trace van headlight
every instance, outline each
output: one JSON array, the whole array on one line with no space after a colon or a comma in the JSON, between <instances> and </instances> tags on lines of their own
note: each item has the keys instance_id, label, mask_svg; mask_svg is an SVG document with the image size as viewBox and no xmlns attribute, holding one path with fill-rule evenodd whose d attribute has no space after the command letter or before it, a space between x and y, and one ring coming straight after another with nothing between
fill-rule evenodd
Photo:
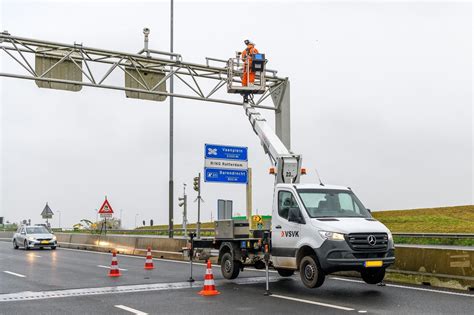
<instances>
[{"instance_id":1,"label":"van headlight","mask_svg":"<svg viewBox=\"0 0 474 315\"><path fill-rule=\"evenodd\" d=\"M388 240L391 241L393 241L393 236L391 232L389 231L387 231Z\"/></svg>"},{"instance_id":2,"label":"van headlight","mask_svg":"<svg viewBox=\"0 0 474 315\"><path fill-rule=\"evenodd\" d=\"M319 233L323 239L326 239L336 241L344 241L345 239L344 234L335 232L325 231L319 231Z\"/></svg>"},{"instance_id":3,"label":"van headlight","mask_svg":"<svg viewBox=\"0 0 474 315\"><path fill-rule=\"evenodd\" d=\"M52 238L55 242L57 239L57 238L54 234Z\"/></svg>"}]
</instances>

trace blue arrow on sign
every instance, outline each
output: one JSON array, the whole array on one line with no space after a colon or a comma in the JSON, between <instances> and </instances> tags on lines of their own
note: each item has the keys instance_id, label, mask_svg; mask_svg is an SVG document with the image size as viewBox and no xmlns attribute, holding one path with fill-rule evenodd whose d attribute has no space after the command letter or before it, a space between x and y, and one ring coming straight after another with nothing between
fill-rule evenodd
<instances>
[{"instance_id":1,"label":"blue arrow on sign","mask_svg":"<svg viewBox=\"0 0 474 315\"><path fill-rule=\"evenodd\" d=\"M205 159L224 159L229 160L248 161L248 147L243 147L229 146L209 144L205 144Z\"/></svg>"},{"instance_id":2,"label":"blue arrow on sign","mask_svg":"<svg viewBox=\"0 0 474 315\"><path fill-rule=\"evenodd\" d=\"M223 169L209 168L205 168L205 174L204 178L206 182L216 182L231 183L235 183L246 184L248 176L248 170L237 170Z\"/></svg>"}]
</instances>

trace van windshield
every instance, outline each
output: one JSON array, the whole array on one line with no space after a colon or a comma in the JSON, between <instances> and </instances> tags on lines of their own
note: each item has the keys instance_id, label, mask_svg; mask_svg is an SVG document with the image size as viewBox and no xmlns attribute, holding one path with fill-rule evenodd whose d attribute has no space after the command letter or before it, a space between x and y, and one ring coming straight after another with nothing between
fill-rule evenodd
<instances>
[{"instance_id":1,"label":"van windshield","mask_svg":"<svg viewBox=\"0 0 474 315\"><path fill-rule=\"evenodd\" d=\"M331 190L309 189L299 189L298 192L301 199L310 217L314 218L325 217L357 217L370 218L371 216L369 212L351 191L341 190Z\"/></svg>"}]
</instances>

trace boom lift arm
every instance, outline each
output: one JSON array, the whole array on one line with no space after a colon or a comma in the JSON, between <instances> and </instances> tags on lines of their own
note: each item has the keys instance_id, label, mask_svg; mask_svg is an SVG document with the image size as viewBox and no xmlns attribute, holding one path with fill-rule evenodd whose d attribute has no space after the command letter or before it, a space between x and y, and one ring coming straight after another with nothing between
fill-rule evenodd
<instances>
[{"instance_id":1,"label":"boom lift arm","mask_svg":"<svg viewBox=\"0 0 474 315\"><path fill-rule=\"evenodd\" d=\"M258 136L265 151L269 156L276 169L275 180L275 184L282 183L292 183L296 184L299 183L300 177L300 171L302 163L302 155L292 153L282 142L259 112L247 102L244 102L243 106L246 114L251 124L254 131Z\"/></svg>"},{"instance_id":2,"label":"boom lift arm","mask_svg":"<svg viewBox=\"0 0 474 315\"><path fill-rule=\"evenodd\" d=\"M255 71L255 81L249 84L244 86L240 81L242 73L250 72L250 62L245 63L243 67L247 66L246 72L240 66L240 56L238 55L234 58L230 58L227 63L228 75L227 82L228 80L227 89L228 93L239 93L244 97L243 106L246 114L265 151L269 156L273 164L276 168L275 177L275 184L282 183L299 183L302 159L301 155L292 153L283 143L277 135L268 124L261 114L257 111L255 107L249 104L249 99L253 100L253 95L262 93L266 85L265 81L266 65L267 61L264 54L254 54L252 57L252 70Z\"/></svg>"}]
</instances>

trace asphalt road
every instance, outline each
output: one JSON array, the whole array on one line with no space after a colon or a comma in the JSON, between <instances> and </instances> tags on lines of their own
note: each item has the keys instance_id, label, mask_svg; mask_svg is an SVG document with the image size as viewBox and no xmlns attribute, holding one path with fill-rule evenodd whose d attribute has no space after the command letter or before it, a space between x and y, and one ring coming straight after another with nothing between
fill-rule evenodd
<instances>
[{"instance_id":1,"label":"asphalt road","mask_svg":"<svg viewBox=\"0 0 474 315\"><path fill-rule=\"evenodd\" d=\"M112 259L110 254L63 249L26 251L13 249L9 243L0 241L0 314L191 314L237 314L248 313L271 314L300 314L315 313L334 314L349 313L392 314L474 314L474 294L469 292L444 290L427 287L402 285L389 283L384 287L368 285L356 279L329 277L321 288L309 290L300 283L298 274L289 278L281 278L275 272L271 273L271 296L264 296L264 272L246 269L234 282L222 279L219 265L212 268L220 296L204 297L197 294L201 290L205 266L201 264L194 267L195 284L185 282L189 277L189 263L154 259L155 269L151 271L144 271L144 257L118 256L123 275L117 279L106 276Z\"/></svg>"}]
</instances>

